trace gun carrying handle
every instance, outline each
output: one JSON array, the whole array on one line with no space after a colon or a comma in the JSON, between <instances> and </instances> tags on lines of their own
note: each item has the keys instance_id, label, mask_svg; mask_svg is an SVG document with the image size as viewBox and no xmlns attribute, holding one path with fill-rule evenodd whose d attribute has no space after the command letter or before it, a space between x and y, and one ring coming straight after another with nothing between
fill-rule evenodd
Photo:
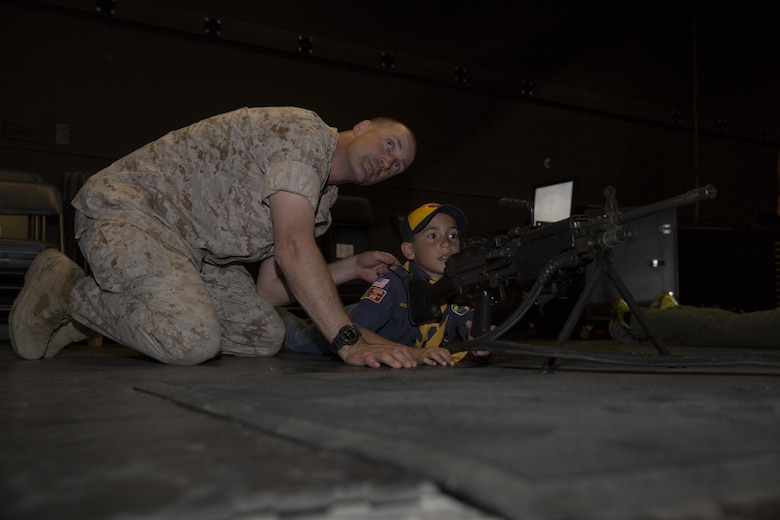
<instances>
[{"instance_id":1,"label":"gun carrying handle","mask_svg":"<svg viewBox=\"0 0 780 520\"><path fill-rule=\"evenodd\" d=\"M471 337L476 338L488 333L491 325L491 297L486 289L481 289L474 294L474 317L471 329Z\"/></svg>"}]
</instances>

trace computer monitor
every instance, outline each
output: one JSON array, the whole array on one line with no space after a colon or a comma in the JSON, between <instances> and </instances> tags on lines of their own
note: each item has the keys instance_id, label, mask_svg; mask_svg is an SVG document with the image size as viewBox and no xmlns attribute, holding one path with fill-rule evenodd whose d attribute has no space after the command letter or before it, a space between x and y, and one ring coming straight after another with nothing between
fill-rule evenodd
<instances>
[{"instance_id":1,"label":"computer monitor","mask_svg":"<svg viewBox=\"0 0 780 520\"><path fill-rule=\"evenodd\" d=\"M534 188L534 198L533 202L534 212L534 224L541 224L557 222L570 217L572 208L575 181L573 179L550 184L539 185Z\"/></svg>"}]
</instances>

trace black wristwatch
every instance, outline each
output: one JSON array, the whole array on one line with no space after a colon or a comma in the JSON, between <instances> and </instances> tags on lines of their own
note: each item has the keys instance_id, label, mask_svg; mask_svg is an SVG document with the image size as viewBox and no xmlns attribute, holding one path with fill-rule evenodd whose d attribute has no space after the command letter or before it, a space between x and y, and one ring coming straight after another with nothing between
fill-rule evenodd
<instances>
[{"instance_id":1,"label":"black wristwatch","mask_svg":"<svg viewBox=\"0 0 780 520\"><path fill-rule=\"evenodd\" d=\"M350 345L354 345L361 338L361 334L357 327L351 324L342 327L339 331L336 337L332 340L330 348L332 352L337 353L343 346Z\"/></svg>"}]
</instances>

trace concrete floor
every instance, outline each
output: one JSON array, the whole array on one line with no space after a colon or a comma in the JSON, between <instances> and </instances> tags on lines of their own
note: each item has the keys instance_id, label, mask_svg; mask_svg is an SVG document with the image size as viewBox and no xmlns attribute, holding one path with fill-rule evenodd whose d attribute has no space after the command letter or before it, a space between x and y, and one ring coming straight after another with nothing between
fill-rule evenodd
<instances>
[{"instance_id":1,"label":"concrete floor","mask_svg":"<svg viewBox=\"0 0 780 520\"><path fill-rule=\"evenodd\" d=\"M354 368L331 359L284 353L270 359L220 358L196 367L167 367L122 347L73 345L51 360L25 361L16 358L7 342L0 344L0 459L2 519L172 519L312 519L316 518L433 520L506 518L739 519L780 518L780 367L642 368L563 359L554 374L541 374L539 359L519 353L496 352L488 365L465 362L456 367L402 370ZM578 352L606 351L639 356L648 354L604 340L574 344Z\"/></svg>"}]
</instances>

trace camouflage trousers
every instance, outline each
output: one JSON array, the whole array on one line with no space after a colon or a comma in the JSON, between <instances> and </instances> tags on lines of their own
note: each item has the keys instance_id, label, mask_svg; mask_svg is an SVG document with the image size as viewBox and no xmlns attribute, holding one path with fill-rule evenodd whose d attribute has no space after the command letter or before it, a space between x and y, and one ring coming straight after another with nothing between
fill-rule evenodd
<instances>
[{"instance_id":1,"label":"camouflage trousers","mask_svg":"<svg viewBox=\"0 0 780 520\"><path fill-rule=\"evenodd\" d=\"M165 363L185 365L197 364L220 354L247 356L272 356L281 348L285 330L281 319L272 306L258 297L252 277L242 265L218 266L206 264L197 265L180 238L161 223L154 236L132 223L108 220L92 220L77 211L76 226L79 245L89 265L90 275L78 281L71 295L70 308L74 320L117 342Z\"/></svg>"},{"instance_id":2,"label":"camouflage trousers","mask_svg":"<svg viewBox=\"0 0 780 520\"><path fill-rule=\"evenodd\" d=\"M643 310L648 324L661 340L672 340L686 345L701 346L780 348L780 308L776 309L739 313L716 308L704 308L683 305L662 310L650 309Z\"/></svg>"}]
</instances>

